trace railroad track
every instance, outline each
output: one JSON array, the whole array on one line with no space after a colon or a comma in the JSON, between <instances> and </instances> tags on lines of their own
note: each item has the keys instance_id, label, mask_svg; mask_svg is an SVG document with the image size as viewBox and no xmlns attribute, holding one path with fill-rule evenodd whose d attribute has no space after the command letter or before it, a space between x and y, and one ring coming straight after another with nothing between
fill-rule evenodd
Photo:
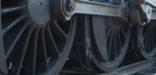
<instances>
[{"instance_id":1,"label":"railroad track","mask_svg":"<svg viewBox=\"0 0 156 75\"><path fill-rule=\"evenodd\" d=\"M109 75L130 75L141 71L145 70L149 68L153 68L151 67L155 66L156 62L156 58L152 58L154 59L139 61L141 62L134 63L130 65L119 68L116 70L108 74ZM98 74L101 75L103 74Z\"/></svg>"},{"instance_id":2,"label":"railroad track","mask_svg":"<svg viewBox=\"0 0 156 75\"><path fill-rule=\"evenodd\" d=\"M117 69L116 70L109 73L103 73L97 74L93 72L85 72L75 71L69 70L65 70L60 73L63 73L59 75L135 75L140 74L145 75L143 74L147 75L145 74L150 74L150 69L152 74L153 73L152 70L153 68L155 71L156 65L156 58L154 58L152 59L139 61L139 62L124 66Z\"/></svg>"}]
</instances>

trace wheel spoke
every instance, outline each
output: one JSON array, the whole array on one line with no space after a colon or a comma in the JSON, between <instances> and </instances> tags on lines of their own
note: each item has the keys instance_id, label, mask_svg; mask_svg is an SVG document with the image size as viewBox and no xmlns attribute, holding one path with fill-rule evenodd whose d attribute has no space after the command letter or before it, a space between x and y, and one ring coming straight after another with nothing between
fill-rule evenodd
<instances>
[{"instance_id":1,"label":"wheel spoke","mask_svg":"<svg viewBox=\"0 0 156 75\"><path fill-rule=\"evenodd\" d=\"M6 54L6 58L8 58L12 52L13 50L13 49L22 35L25 30L29 24L30 23L26 24L25 24L23 28L21 29L19 34L18 34L16 38L13 42L8 51Z\"/></svg>"},{"instance_id":2,"label":"wheel spoke","mask_svg":"<svg viewBox=\"0 0 156 75\"><path fill-rule=\"evenodd\" d=\"M154 49L153 45L154 47L154 45L153 41L154 42L152 35L153 36L152 34L151 39L151 44L150 42L151 49L150 50Z\"/></svg>"},{"instance_id":3,"label":"wheel spoke","mask_svg":"<svg viewBox=\"0 0 156 75\"><path fill-rule=\"evenodd\" d=\"M107 50L104 52L107 54L104 54L108 57L105 58L108 63L110 61L109 58L111 55L111 51L112 45L111 47L112 43L112 38L113 40L112 33L113 33L112 29L108 24L106 27L107 32L106 30L106 39L105 37L106 41L105 39L106 42L109 40L109 45L107 46ZM106 44L107 44L108 43L106 43Z\"/></svg>"},{"instance_id":4,"label":"wheel spoke","mask_svg":"<svg viewBox=\"0 0 156 75\"><path fill-rule=\"evenodd\" d=\"M45 38L45 28L43 28L42 32L42 36L43 46L43 50L45 51L43 51L45 63L45 66L47 70L49 69L48 65L48 61L46 60L48 60L47 53L46 43Z\"/></svg>"},{"instance_id":5,"label":"wheel spoke","mask_svg":"<svg viewBox=\"0 0 156 75\"><path fill-rule=\"evenodd\" d=\"M143 38L146 38L148 34L148 31L145 31Z\"/></svg>"},{"instance_id":6,"label":"wheel spoke","mask_svg":"<svg viewBox=\"0 0 156 75\"><path fill-rule=\"evenodd\" d=\"M15 26L25 18L27 17L24 15L21 16L11 23L8 27L3 30L3 32L4 34L9 31L9 30Z\"/></svg>"},{"instance_id":7,"label":"wheel spoke","mask_svg":"<svg viewBox=\"0 0 156 75\"><path fill-rule=\"evenodd\" d=\"M149 36L146 36L145 45L145 49L147 53L148 48Z\"/></svg>"},{"instance_id":8,"label":"wheel spoke","mask_svg":"<svg viewBox=\"0 0 156 75\"><path fill-rule=\"evenodd\" d=\"M58 32L59 34L62 34L64 38L67 38L69 36L63 31L63 29L58 25L56 21L54 22L54 25L57 28L53 30L56 30L56 32ZM57 29L57 30L56 29Z\"/></svg>"},{"instance_id":9,"label":"wheel spoke","mask_svg":"<svg viewBox=\"0 0 156 75\"><path fill-rule=\"evenodd\" d=\"M25 10L23 9L27 6L22 5L24 6L19 6L6 8L2 9L2 14L10 13L13 12L21 10Z\"/></svg>"},{"instance_id":10,"label":"wheel spoke","mask_svg":"<svg viewBox=\"0 0 156 75\"><path fill-rule=\"evenodd\" d=\"M108 52L110 58L111 56L112 51L112 47L113 37L114 33L112 32L110 36L109 44L108 48Z\"/></svg>"},{"instance_id":11,"label":"wheel spoke","mask_svg":"<svg viewBox=\"0 0 156 75\"><path fill-rule=\"evenodd\" d=\"M59 49L58 48L56 44L52 33L49 25L48 26L48 31L51 39L54 47L58 55L60 55Z\"/></svg>"},{"instance_id":12,"label":"wheel spoke","mask_svg":"<svg viewBox=\"0 0 156 75\"><path fill-rule=\"evenodd\" d=\"M118 49L117 46L118 43L120 43L116 41L119 40L117 38L119 37L116 37L120 34L116 34L114 38L114 49L113 60L115 56L116 58L117 53L116 55Z\"/></svg>"},{"instance_id":13,"label":"wheel spoke","mask_svg":"<svg viewBox=\"0 0 156 75\"><path fill-rule=\"evenodd\" d=\"M118 36L119 40L118 38L119 42L119 46L118 44L119 48L122 48L122 40L120 35L122 34L119 34ZM118 51L118 53L119 53L119 52Z\"/></svg>"},{"instance_id":14,"label":"wheel spoke","mask_svg":"<svg viewBox=\"0 0 156 75\"><path fill-rule=\"evenodd\" d=\"M38 39L39 33L39 29L37 29L35 37L35 43L34 48L33 61L33 66L32 64L33 68L32 71L33 69L32 74L32 75L36 75L36 65L37 53L37 49Z\"/></svg>"},{"instance_id":15,"label":"wheel spoke","mask_svg":"<svg viewBox=\"0 0 156 75\"><path fill-rule=\"evenodd\" d=\"M43 33L44 29L43 31L44 28L40 28L39 33L39 37L37 47L38 45L37 50L38 50L37 53L37 59L36 70L37 74L40 73L38 74L42 73L40 74L47 72L48 68L48 66L47 59L48 61L46 54L45 56L45 51L46 51L44 47L45 42L43 42Z\"/></svg>"},{"instance_id":16,"label":"wheel spoke","mask_svg":"<svg viewBox=\"0 0 156 75\"><path fill-rule=\"evenodd\" d=\"M26 39L26 44L25 42L22 54L20 61L19 66L17 73L17 75L21 75L20 74L22 67L23 61L27 50L30 40L33 30L33 27L28 34L28 35Z\"/></svg>"},{"instance_id":17,"label":"wheel spoke","mask_svg":"<svg viewBox=\"0 0 156 75\"><path fill-rule=\"evenodd\" d=\"M122 33L124 37L125 40L127 37L127 35L125 34L127 34L125 30L123 28Z\"/></svg>"},{"instance_id":18,"label":"wheel spoke","mask_svg":"<svg viewBox=\"0 0 156 75\"><path fill-rule=\"evenodd\" d=\"M148 44L149 48L148 47L148 52L152 52L150 51L153 50L152 46L151 42L152 44L152 36L153 36L151 32L148 34L150 34L149 38L150 37Z\"/></svg>"},{"instance_id":19,"label":"wheel spoke","mask_svg":"<svg viewBox=\"0 0 156 75\"><path fill-rule=\"evenodd\" d=\"M106 39L110 38L109 37L109 34L110 36L112 32L113 32L111 27L107 28L107 30L108 30L106 34Z\"/></svg>"}]
</instances>

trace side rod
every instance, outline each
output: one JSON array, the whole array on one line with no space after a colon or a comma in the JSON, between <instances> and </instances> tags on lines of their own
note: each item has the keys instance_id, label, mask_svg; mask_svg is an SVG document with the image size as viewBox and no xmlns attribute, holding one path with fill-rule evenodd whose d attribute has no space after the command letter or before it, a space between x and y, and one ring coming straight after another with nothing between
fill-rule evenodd
<instances>
[{"instance_id":1,"label":"side rod","mask_svg":"<svg viewBox=\"0 0 156 75\"><path fill-rule=\"evenodd\" d=\"M81 14L94 15L103 16L118 17L122 17L122 10L120 6L116 5L108 4L109 3L104 3L89 1L76 1L76 3L75 12L73 13L77 14Z\"/></svg>"},{"instance_id":2,"label":"side rod","mask_svg":"<svg viewBox=\"0 0 156 75\"><path fill-rule=\"evenodd\" d=\"M102 16L117 17L124 17L128 15L126 14L130 14L126 12L125 14L125 9L123 9L123 7L119 5L115 5L106 3L102 3L93 1L85 1L75 0L76 5L75 7L74 14L80 14L95 15ZM151 16L151 20L156 20L156 10L155 5L156 7L156 2L155 0L153 4L152 2L154 1L152 0L147 0L147 1L145 0L146 3L144 4L150 6L152 8L152 12L151 10L152 14L149 16ZM126 9L130 11L132 10ZM148 13L145 14L148 15Z\"/></svg>"},{"instance_id":3,"label":"side rod","mask_svg":"<svg viewBox=\"0 0 156 75\"><path fill-rule=\"evenodd\" d=\"M152 3L153 0L148 1L144 0L126 0L121 3L121 5L116 5L109 3L104 3L92 1L88 1L72 0L58 0L54 1L52 0L53 2L52 7L53 15L57 17L58 18L64 19L66 20L70 20L73 15L76 14L78 14L93 15L100 16L117 17L126 19L126 20L130 19L130 21L131 21L135 20L137 24L143 24L151 21L152 20L156 20L156 12L155 14L156 7L155 9L156 3ZM141 1L141 3L137 3L136 1ZM135 17L138 16L138 18Z\"/></svg>"}]
</instances>

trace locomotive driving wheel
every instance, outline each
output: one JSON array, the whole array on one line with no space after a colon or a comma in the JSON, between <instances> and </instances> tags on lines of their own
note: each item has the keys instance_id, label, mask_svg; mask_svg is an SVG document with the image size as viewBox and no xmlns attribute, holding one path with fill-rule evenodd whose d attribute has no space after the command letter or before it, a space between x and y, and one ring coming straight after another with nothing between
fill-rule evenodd
<instances>
[{"instance_id":1,"label":"locomotive driving wheel","mask_svg":"<svg viewBox=\"0 0 156 75\"><path fill-rule=\"evenodd\" d=\"M69 21L64 21L56 19L51 17L48 7L48 0L1 0L1 4L2 13L1 18L2 16L1 22L2 22L1 26L1 30L0 34L2 35L1 44L0 44L4 51L5 58L7 62L8 75L36 75L41 74L46 75L44 74L51 75L56 75L61 69L67 59L68 54L69 55L72 44L74 38L76 26L76 19L75 17Z\"/></svg>"},{"instance_id":2,"label":"locomotive driving wheel","mask_svg":"<svg viewBox=\"0 0 156 75\"><path fill-rule=\"evenodd\" d=\"M138 27L138 45L139 45L141 49L141 53L143 56L144 57L147 59L150 59L154 57L155 55L156 57L156 45L155 47L156 43L156 34L155 36L156 29L155 31L156 27L156 22L152 21L150 23L143 27Z\"/></svg>"},{"instance_id":3,"label":"locomotive driving wheel","mask_svg":"<svg viewBox=\"0 0 156 75\"><path fill-rule=\"evenodd\" d=\"M129 24L117 19L113 18L109 18L103 17L93 16L91 22L92 20L92 32L93 32L92 36L94 41L92 41L92 46L93 48L92 53L93 61L98 68L103 71L112 71L118 67L121 63L123 59L125 56L126 52L128 48L128 45L130 37L130 33L131 33L130 29Z\"/></svg>"}]
</instances>

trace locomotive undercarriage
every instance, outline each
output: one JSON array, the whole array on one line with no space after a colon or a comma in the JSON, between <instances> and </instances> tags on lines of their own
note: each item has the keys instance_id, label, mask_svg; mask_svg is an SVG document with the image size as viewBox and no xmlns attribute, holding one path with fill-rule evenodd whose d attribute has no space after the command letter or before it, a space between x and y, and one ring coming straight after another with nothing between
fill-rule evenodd
<instances>
[{"instance_id":1,"label":"locomotive undercarriage","mask_svg":"<svg viewBox=\"0 0 156 75\"><path fill-rule=\"evenodd\" d=\"M40 74L47 75L57 75L61 70L66 61L67 63L64 69L71 69L71 65L73 68L81 66L88 72L94 74L104 72L111 72L116 70L121 65L126 65L122 64L125 57L131 53L134 54L129 48L131 40L131 38L136 37L134 43L138 49L136 56L136 58L138 54L141 58L148 60L153 59L156 55L156 36L155 32L156 16L156 0L90 0L29 0L1 0L1 7L0 12L1 16L0 27L0 75L36 75ZM132 60L130 56L127 60ZM133 30L137 30L134 34Z\"/></svg>"}]
</instances>

